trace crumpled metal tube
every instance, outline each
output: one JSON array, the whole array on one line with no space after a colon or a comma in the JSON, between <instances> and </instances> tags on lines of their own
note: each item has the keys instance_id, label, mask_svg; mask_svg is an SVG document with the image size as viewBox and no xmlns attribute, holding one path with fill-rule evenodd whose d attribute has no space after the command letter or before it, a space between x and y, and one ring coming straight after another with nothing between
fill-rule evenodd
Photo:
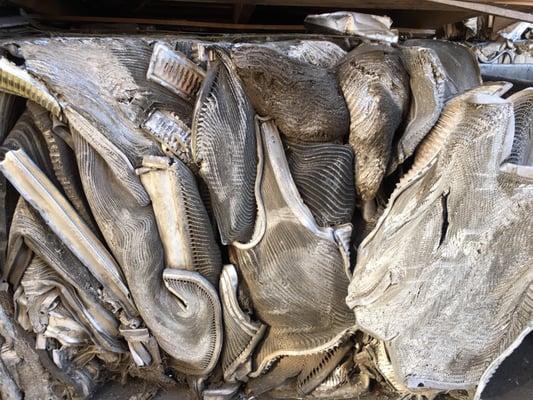
<instances>
[{"instance_id":1,"label":"crumpled metal tube","mask_svg":"<svg viewBox=\"0 0 533 400\"><path fill-rule=\"evenodd\" d=\"M165 268L163 272L163 280L168 290L176 296L182 306L181 312L176 312L174 318L181 328L173 333L180 341L180 348L183 353L181 363L183 370L195 374L207 374L212 370L217 362L222 346L222 311L216 287L221 267L220 255L208 216L200 197L193 174L183 162L164 157L148 156L143 159L143 166L137 172L151 199L155 217L165 256Z\"/></svg>"}]
</instances>

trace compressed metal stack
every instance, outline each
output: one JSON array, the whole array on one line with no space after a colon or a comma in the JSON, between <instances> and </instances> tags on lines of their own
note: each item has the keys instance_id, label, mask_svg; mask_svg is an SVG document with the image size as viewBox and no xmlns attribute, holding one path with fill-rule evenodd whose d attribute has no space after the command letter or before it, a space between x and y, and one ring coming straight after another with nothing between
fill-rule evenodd
<instances>
[{"instance_id":1,"label":"compressed metal stack","mask_svg":"<svg viewBox=\"0 0 533 400\"><path fill-rule=\"evenodd\" d=\"M16 41L18 65L8 51L15 49L11 40L0 63L1 200L0 237L4 283L0 314L2 398L88 398L107 382L135 376L160 389L186 384L198 397L230 399L239 396L330 399L363 397L378 386L384 395L433 397L442 392L450 398L477 398L495 369L533 327L533 219L533 91L529 89L504 97L510 85L503 82L482 83L475 58L467 48L452 42L416 40L400 43L388 20L349 13L309 16L307 23L359 37L358 45L341 46L325 39L261 42L209 42L191 38L93 37L34 38Z\"/></svg>"}]
</instances>

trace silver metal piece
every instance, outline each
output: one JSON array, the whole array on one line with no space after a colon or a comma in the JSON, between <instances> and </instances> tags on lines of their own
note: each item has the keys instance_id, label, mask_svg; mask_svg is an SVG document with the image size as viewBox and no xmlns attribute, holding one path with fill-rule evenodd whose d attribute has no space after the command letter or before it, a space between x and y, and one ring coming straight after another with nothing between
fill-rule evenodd
<instances>
[{"instance_id":1,"label":"silver metal piece","mask_svg":"<svg viewBox=\"0 0 533 400\"><path fill-rule=\"evenodd\" d=\"M207 185L214 213L223 245L235 242L247 242L253 233L256 213L256 203L254 194L257 166L255 122L253 108L230 58L223 50L215 49L217 61L213 63L204 82L194 111L192 131L192 148L193 158L199 169L199 173Z\"/></svg>"},{"instance_id":2,"label":"silver metal piece","mask_svg":"<svg viewBox=\"0 0 533 400\"><path fill-rule=\"evenodd\" d=\"M222 313L219 299L215 287L221 268L220 256L207 213L202 203L193 175L181 161L160 157L151 156L143 158L143 167L137 171L143 184L151 198L158 229L164 251L166 268L163 272L163 281L168 290L176 296L178 308L174 310L173 318L180 329L175 329L174 334L178 341L179 356L175 357L183 370L195 375L209 373L217 362L222 346Z\"/></svg>"},{"instance_id":3,"label":"silver metal piece","mask_svg":"<svg viewBox=\"0 0 533 400\"><path fill-rule=\"evenodd\" d=\"M24 97L37 103L49 111L58 118L61 114L61 107L57 99L51 95L47 88L43 84L32 77L29 73L3 57L0 60L0 90L14 95Z\"/></svg>"},{"instance_id":4,"label":"silver metal piece","mask_svg":"<svg viewBox=\"0 0 533 400\"><path fill-rule=\"evenodd\" d=\"M304 203L309 207L318 225L323 227L340 225L351 222L355 207L354 166L354 154L349 146L330 143L301 143L285 141L285 150L291 174Z\"/></svg>"},{"instance_id":5,"label":"silver metal piece","mask_svg":"<svg viewBox=\"0 0 533 400\"><path fill-rule=\"evenodd\" d=\"M192 160L190 144L191 138L191 130L177 115L171 112L163 110L154 110L144 122L141 127L152 136L163 146L171 152L175 156L188 165L191 165Z\"/></svg>"},{"instance_id":6,"label":"silver metal piece","mask_svg":"<svg viewBox=\"0 0 533 400\"><path fill-rule=\"evenodd\" d=\"M533 277L531 248L533 204L532 165L506 167L505 161L511 152L514 139L522 133L515 131L512 104L496 96L481 94L474 89L474 94L466 93L448 102L437 124L418 147L412 168L400 181L376 227L359 246L357 263L347 298L348 305L354 309L358 327L384 341L386 351L379 365L381 372L401 391L421 394L458 389L473 390L488 379L494 369L533 327L532 320ZM529 152L532 144L530 139L527 145L520 146L519 153Z\"/></svg>"},{"instance_id":7,"label":"silver metal piece","mask_svg":"<svg viewBox=\"0 0 533 400\"><path fill-rule=\"evenodd\" d=\"M49 311L48 318L48 323L43 335L46 337L55 339L64 346L79 346L89 343L89 338L88 333L83 326L75 321L72 317L65 313L63 313L56 309Z\"/></svg>"},{"instance_id":8,"label":"silver metal piece","mask_svg":"<svg viewBox=\"0 0 533 400\"><path fill-rule=\"evenodd\" d=\"M446 73L436 53L432 49L421 47L406 47L401 50L403 63L410 77L411 100L409 112L406 122L406 126L393 150L392 158L388 167L389 171L393 171L409 157L413 154L417 146L438 120L444 105Z\"/></svg>"},{"instance_id":9,"label":"silver metal piece","mask_svg":"<svg viewBox=\"0 0 533 400\"><path fill-rule=\"evenodd\" d=\"M339 34L359 36L366 39L384 42L393 43L398 42L398 29L390 29L393 21L388 17L354 12L342 11L338 12L310 15L305 18L305 23L309 25Z\"/></svg>"},{"instance_id":10,"label":"silver metal piece","mask_svg":"<svg viewBox=\"0 0 533 400\"><path fill-rule=\"evenodd\" d=\"M86 286L90 285L91 281L77 282L72 286L71 281L79 276L76 270L77 266L71 262L68 266L72 276L64 279L60 272L56 270L36 254L25 269L24 274L14 294L14 301L17 306L17 321L27 330L50 337L54 337L65 345L71 345L80 342L85 345L89 340L104 350L119 353L124 352L124 347L119 338L118 326L116 319L86 290ZM73 319L67 325L74 323L79 328L74 327L65 329L59 324L59 328L54 326L50 318L50 314L53 310L57 311L57 323L64 319ZM17 209L13 229L16 234L20 232L21 217L27 215L26 210L21 203ZM32 230L36 237L43 238L37 230ZM66 257L62 257L66 264L72 259ZM55 247L53 242L47 241L51 248Z\"/></svg>"},{"instance_id":11,"label":"silver metal piece","mask_svg":"<svg viewBox=\"0 0 533 400\"><path fill-rule=\"evenodd\" d=\"M62 138L55 133L58 131L65 131L64 127L60 129L54 129L54 123L49 112L35 103L28 101L27 108L37 128L45 139L54 174L60 186L69 201L87 225L93 230L95 229L94 223L84 196L78 174L75 156L70 145Z\"/></svg>"},{"instance_id":12,"label":"silver metal piece","mask_svg":"<svg viewBox=\"0 0 533 400\"><path fill-rule=\"evenodd\" d=\"M164 255L164 247L158 232L158 228L151 200L130 160L141 159L152 154L152 146L146 146L135 130L125 128L107 136L82 117L67 109L68 119L72 129L74 147L78 160L78 165L86 196L102 234L123 270L127 283L143 321L164 351L172 358L174 368L187 374L201 375L212 366L212 355L217 353L216 346L211 347L202 341L203 335L187 335L192 324L198 322L197 330L208 333L208 337L216 337L211 331L215 322L200 323L195 315L190 315L187 310L198 310L200 306L192 293L201 289L189 279L181 286L181 280L176 280L178 297L170 291L165 289L166 282ZM209 291L206 296L208 300L204 315L216 315L216 303L211 302L212 297ZM189 303L191 307L185 310L183 305ZM120 220L120 224L108 223ZM115 143L121 143L120 149ZM201 283L208 282L205 278Z\"/></svg>"},{"instance_id":13,"label":"silver metal piece","mask_svg":"<svg viewBox=\"0 0 533 400\"><path fill-rule=\"evenodd\" d=\"M179 299L180 304L182 305L181 312L177 312L174 318L189 321L184 326L183 332L180 336L180 345L183 349L181 354L177 358L180 369L193 375L205 375L212 371L217 363L222 347L222 312L217 291L207 279L197 272L170 268L166 268L163 272L163 280L168 290Z\"/></svg>"},{"instance_id":14,"label":"silver metal piece","mask_svg":"<svg viewBox=\"0 0 533 400\"><path fill-rule=\"evenodd\" d=\"M154 46L154 48L147 74L147 79L156 82L175 93L184 99L190 101L194 100L197 93L205 76L205 72L185 56L183 53L173 50L161 42L157 42Z\"/></svg>"},{"instance_id":15,"label":"silver metal piece","mask_svg":"<svg viewBox=\"0 0 533 400\"><path fill-rule=\"evenodd\" d=\"M72 131L79 135L93 146L97 150L99 155L105 160L123 183L124 190L128 190L131 196L142 205L148 205L150 202L148 195L135 173L135 170L129 158L108 138L104 135L84 117L72 108L68 107L64 111Z\"/></svg>"},{"instance_id":16,"label":"silver metal piece","mask_svg":"<svg viewBox=\"0 0 533 400\"><path fill-rule=\"evenodd\" d=\"M512 103L514 108L515 128L515 133L511 151L503 167L507 168L511 168L509 164L516 164L515 172L522 172L522 176L527 176L526 169L533 164L533 148L532 144L533 138L533 88L529 88L511 95L508 99Z\"/></svg>"},{"instance_id":17,"label":"silver metal piece","mask_svg":"<svg viewBox=\"0 0 533 400\"><path fill-rule=\"evenodd\" d=\"M252 321L251 317L242 310L239 304L238 297L238 277L234 266L230 264L224 266L220 279L219 290L222 306L224 318L224 345L222 353L222 366L225 382L245 381L252 368L250 360L255 349L261 340L267 328L264 324L256 321Z\"/></svg>"},{"instance_id":18,"label":"silver metal piece","mask_svg":"<svg viewBox=\"0 0 533 400\"><path fill-rule=\"evenodd\" d=\"M120 268L109 253L96 236L81 219L70 204L44 174L22 150L7 151L4 158L0 163L0 170L17 190L40 214L46 223L102 284L109 290L109 294L116 298L126 312L135 315L136 309L130 298L129 291L124 282Z\"/></svg>"},{"instance_id":19,"label":"silver metal piece","mask_svg":"<svg viewBox=\"0 0 533 400\"><path fill-rule=\"evenodd\" d=\"M18 116L17 114L20 99L15 96L5 92L0 92L0 143L2 143L11 130ZM9 221L10 217L8 207L8 188L6 178L2 175L0 175L0 265L5 265Z\"/></svg>"},{"instance_id":20,"label":"silver metal piece","mask_svg":"<svg viewBox=\"0 0 533 400\"><path fill-rule=\"evenodd\" d=\"M292 139L307 142L325 142L341 140L347 134L349 123L349 114L333 70L296 60L269 46L250 44L242 44L231 49L231 56L238 74L255 109L260 116L273 118L282 134Z\"/></svg>"},{"instance_id":21,"label":"silver metal piece","mask_svg":"<svg viewBox=\"0 0 533 400\"><path fill-rule=\"evenodd\" d=\"M266 229L255 246L245 249L233 247L230 252L232 260L241 273L248 288L257 315L269 328L262 343L254 357L257 367L250 376L258 377L276 360L287 355L311 355L326 351L336 346L343 340L355 323L348 313L343 296L348 280L345 273L344 259L335 238L333 228L322 228L317 225L310 211L303 203L292 179L279 135L273 121L261 122L261 127L264 156L264 167L260 189L265 212Z\"/></svg>"},{"instance_id":22,"label":"silver metal piece","mask_svg":"<svg viewBox=\"0 0 533 400\"><path fill-rule=\"evenodd\" d=\"M450 99L456 95L461 94L482 84L480 68L475 56L469 48L460 43L441 40L419 39L412 39L404 42L404 46L414 46L428 48L434 51L437 55L446 73L444 97L446 101Z\"/></svg>"},{"instance_id":23,"label":"silver metal piece","mask_svg":"<svg viewBox=\"0 0 533 400\"><path fill-rule=\"evenodd\" d=\"M121 335L126 339L132 358L137 366L143 367L151 365L160 365L161 359L158 346L153 337L146 328L139 328L135 329L121 328L120 331Z\"/></svg>"},{"instance_id":24,"label":"silver metal piece","mask_svg":"<svg viewBox=\"0 0 533 400\"><path fill-rule=\"evenodd\" d=\"M203 204L192 172L179 160L172 160L165 157L148 156L143 159L143 167L137 171L143 184L150 196L159 232L165 253L165 263L168 268L183 269L198 272L210 281L213 285L217 284L222 264L220 253L207 212Z\"/></svg>"},{"instance_id":25,"label":"silver metal piece","mask_svg":"<svg viewBox=\"0 0 533 400\"><path fill-rule=\"evenodd\" d=\"M386 172L390 159L394 134L408 109L409 99L409 84L408 77L401 60L399 51L391 47L378 45L359 46L353 50L342 60L337 69L337 76L348 107L350 118L350 128L349 143L354 151L355 156L354 171L356 190L360 205L373 200L379 189Z\"/></svg>"},{"instance_id":26,"label":"silver metal piece","mask_svg":"<svg viewBox=\"0 0 533 400\"><path fill-rule=\"evenodd\" d=\"M259 45L273 49L280 53L285 55L290 58L297 61L307 63L318 67L329 68L334 68L341 58L346 55L346 51L334 43L326 40L289 40L285 41L274 41L261 44ZM237 44L233 47L237 48L241 45Z\"/></svg>"},{"instance_id":27,"label":"silver metal piece","mask_svg":"<svg viewBox=\"0 0 533 400\"><path fill-rule=\"evenodd\" d=\"M226 384L220 388L214 389L208 389L203 391L203 400L233 400L237 398L240 385L238 384Z\"/></svg>"},{"instance_id":28,"label":"silver metal piece","mask_svg":"<svg viewBox=\"0 0 533 400\"><path fill-rule=\"evenodd\" d=\"M533 86L533 66L532 62L527 64L480 64L480 69L484 80L487 81L502 80L510 82L519 89Z\"/></svg>"}]
</instances>

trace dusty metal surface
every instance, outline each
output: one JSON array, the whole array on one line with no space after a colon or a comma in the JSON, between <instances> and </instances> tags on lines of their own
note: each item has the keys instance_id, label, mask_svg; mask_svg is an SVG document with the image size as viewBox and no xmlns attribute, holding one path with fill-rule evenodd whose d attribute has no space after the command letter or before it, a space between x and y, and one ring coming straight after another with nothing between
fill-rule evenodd
<instances>
[{"instance_id":1,"label":"dusty metal surface","mask_svg":"<svg viewBox=\"0 0 533 400\"><path fill-rule=\"evenodd\" d=\"M533 328L533 138L532 88L508 95L509 83L482 81L474 53L463 45L442 41L390 41L394 34L385 23L369 30L349 28L354 36L272 37L168 35L77 35L22 37L4 40L0 66L1 114L7 117L0 130L2 186L2 295L0 305L0 370L2 399L39 398L33 385L37 379L48 398L163 398L171 396L212 399L256 398L315 399L481 399L484 388L491 389L491 376ZM345 29L336 13L316 20L330 29ZM366 19L349 14L355 24Z\"/></svg>"}]
</instances>

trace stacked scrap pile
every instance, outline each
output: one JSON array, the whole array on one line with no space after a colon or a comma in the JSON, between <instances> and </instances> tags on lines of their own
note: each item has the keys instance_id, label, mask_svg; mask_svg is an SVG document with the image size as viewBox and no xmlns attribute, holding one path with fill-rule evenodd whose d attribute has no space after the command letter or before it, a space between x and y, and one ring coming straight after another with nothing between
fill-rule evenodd
<instances>
[{"instance_id":1,"label":"stacked scrap pile","mask_svg":"<svg viewBox=\"0 0 533 400\"><path fill-rule=\"evenodd\" d=\"M158 388L186 384L198 396L229 399L239 395L293 398L354 398L369 391L432 398L441 393L459 399L478 397L494 370L533 327L533 89L504 97L510 85L504 82L482 82L476 60L467 47L446 41L416 40L400 42L386 19L369 20L362 31L352 27L354 15L312 16L307 22L365 37L343 47L326 40L255 42L209 42L191 38L95 37L32 38L9 42L0 61L1 215L0 222L1 266L4 279L0 307L0 376L3 399L88 398L105 382L138 376Z\"/></svg>"}]
</instances>

